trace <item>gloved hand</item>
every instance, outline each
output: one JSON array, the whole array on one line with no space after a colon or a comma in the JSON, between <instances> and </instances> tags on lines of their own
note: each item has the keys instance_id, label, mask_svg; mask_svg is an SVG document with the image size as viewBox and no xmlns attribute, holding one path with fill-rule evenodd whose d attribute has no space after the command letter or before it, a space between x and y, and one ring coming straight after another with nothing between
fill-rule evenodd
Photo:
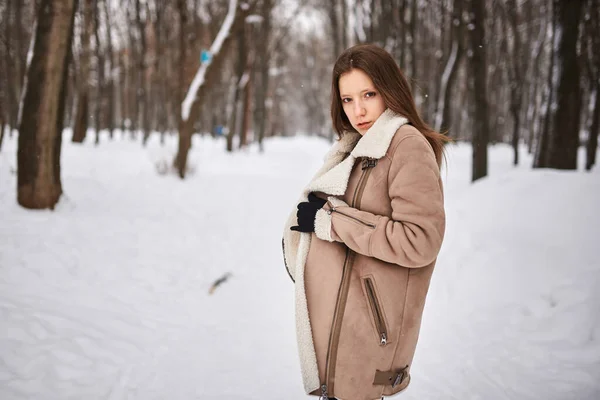
<instances>
[{"instance_id":1,"label":"gloved hand","mask_svg":"<svg viewBox=\"0 0 600 400\"><path fill-rule=\"evenodd\" d=\"M298 204L297 218L298 224L297 226L293 226L290 228L292 231L305 232L314 232L315 229L314 224L316 214L318 210L322 208L327 201L318 197L311 192L308 196L308 202L302 202Z\"/></svg>"}]
</instances>

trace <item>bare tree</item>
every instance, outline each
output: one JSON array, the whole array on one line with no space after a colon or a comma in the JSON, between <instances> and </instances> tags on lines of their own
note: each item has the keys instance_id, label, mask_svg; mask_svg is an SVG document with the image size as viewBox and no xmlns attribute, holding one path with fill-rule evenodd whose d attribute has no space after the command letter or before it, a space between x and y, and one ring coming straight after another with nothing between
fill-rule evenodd
<instances>
[{"instance_id":1,"label":"bare tree","mask_svg":"<svg viewBox=\"0 0 600 400\"><path fill-rule=\"evenodd\" d=\"M489 116L487 92L487 74L488 68L486 55L485 26L485 5L483 1L475 0L469 0L470 8L469 10L472 17L468 31L471 45L470 70L473 77L474 121L473 126L472 144L473 148L472 171L472 182L487 176L488 158L489 126Z\"/></svg>"},{"instance_id":2,"label":"bare tree","mask_svg":"<svg viewBox=\"0 0 600 400\"><path fill-rule=\"evenodd\" d=\"M234 137L238 136L241 146L242 142L242 138L244 111L246 100L246 94L248 89L247 85L250 80L248 68L248 63L249 53L245 26L238 29L236 34L237 54L235 83L236 87L233 108L227 140L226 149L229 152L233 151L233 143Z\"/></svg>"},{"instance_id":3,"label":"bare tree","mask_svg":"<svg viewBox=\"0 0 600 400\"><path fill-rule=\"evenodd\" d=\"M597 2L589 1L586 8L585 31L584 54L585 64L587 73L592 86L590 106L591 117L587 128L588 136L586 150L586 158L585 167L589 172L596 163L596 156L598 145L598 138L600 131L600 53L598 50L600 47L600 4Z\"/></svg>"},{"instance_id":4,"label":"bare tree","mask_svg":"<svg viewBox=\"0 0 600 400\"><path fill-rule=\"evenodd\" d=\"M453 90L456 79L458 75L458 68L464 52L463 25L462 19L463 9L463 0L454 0L453 5L451 27L451 37L452 41L450 53L445 66L441 79L441 83L439 92L435 124L434 125L437 131L444 129L450 129L452 124L451 120L452 112L451 100L453 96Z\"/></svg>"},{"instance_id":5,"label":"bare tree","mask_svg":"<svg viewBox=\"0 0 600 400\"><path fill-rule=\"evenodd\" d=\"M141 125L143 133L142 143L145 145L149 139L150 131L150 123L149 119L147 95L148 91L148 85L146 59L147 54L146 33L146 24L148 17L147 8L142 6L142 0L136 0L135 5L136 13L136 27L138 32L140 48L138 54L138 67L137 82L136 101L141 111L139 116L141 119Z\"/></svg>"},{"instance_id":6,"label":"bare tree","mask_svg":"<svg viewBox=\"0 0 600 400\"><path fill-rule=\"evenodd\" d=\"M108 66L108 73L107 88L104 94L107 99L106 104L107 111L106 116L106 122L109 133L109 136L112 140L113 136L115 119L115 105L114 86L115 66L112 41L112 26L108 4L108 0L103 0L105 20L106 22L105 39L106 43Z\"/></svg>"},{"instance_id":7,"label":"bare tree","mask_svg":"<svg viewBox=\"0 0 600 400\"><path fill-rule=\"evenodd\" d=\"M508 18L508 24L504 24L505 40L512 39L512 51L510 52L509 63L507 70L509 78L510 92L510 110L513 121L512 143L514 156L513 157L513 164L518 166L519 160L519 149L518 149L520 134L520 122L523 94L523 78L525 65L523 65L524 59L522 55L523 40L521 36L521 32L518 27L519 13L519 8L516 0L507 0L506 7L503 9Z\"/></svg>"},{"instance_id":8,"label":"bare tree","mask_svg":"<svg viewBox=\"0 0 600 400\"><path fill-rule=\"evenodd\" d=\"M262 18L257 45L257 81L255 93L255 115L254 126L256 127L260 152L264 151L263 141L265 136L266 122L266 103L270 77L269 73L270 59L269 44L272 34L272 18L271 16L274 5L273 0L263 0L261 6L261 16Z\"/></svg>"},{"instance_id":9,"label":"bare tree","mask_svg":"<svg viewBox=\"0 0 600 400\"><path fill-rule=\"evenodd\" d=\"M37 20L32 55L28 69L22 113L23 117L20 122L17 158L18 167L17 184L17 201L22 207L37 209L54 208L62 193L62 187L60 173L60 156L65 100L67 68L73 33L73 24L76 5L76 0L41 0Z\"/></svg>"},{"instance_id":10,"label":"bare tree","mask_svg":"<svg viewBox=\"0 0 600 400\"><path fill-rule=\"evenodd\" d=\"M209 64L201 65L182 104L182 117L179 126L179 141L178 152L174 160L174 164L178 171L179 175L182 179L185 177L188 153L191 146L191 139L195 121L198 119L201 109L202 94L209 86L215 82L220 70L225 62L225 57L232 43L231 39L240 29L244 29L245 19L250 13L254 11L255 3L249 5L246 3L238 4L236 0L230 0L230 11L233 6L235 11L232 18L231 25L224 24L212 45L216 46ZM222 32L223 36L219 36Z\"/></svg>"},{"instance_id":11,"label":"bare tree","mask_svg":"<svg viewBox=\"0 0 600 400\"><path fill-rule=\"evenodd\" d=\"M88 126L89 116L90 88L89 84L90 76L90 61L91 55L90 42L92 34L93 6L92 0L82 0L81 4L81 10L82 22L80 27L81 31L81 54L79 60L79 70L77 82L78 87L77 104L77 110L75 116L75 122L72 139L73 142L80 143L84 141L86 137Z\"/></svg>"},{"instance_id":12,"label":"bare tree","mask_svg":"<svg viewBox=\"0 0 600 400\"><path fill-rule=\"evenodd\" d=\"M0 103L0 150L1 152L4 137L5 133L5 126L4 114L3 109L4 107L1 100Z\"/></svg>"},{"instance_id":13,"label":"bare tree","mask_svg":"<svg viewBox=\"0 0 600 400\"><path fill-rule=\"evenodd\" d=\"M95 124L95 144L98 145L100 140L100 133L102 121L101 112L103 108L104 96L104 79L105 65L104 55L101 43L99 31L100 31L100 9L99 0L93 0L93 11L95 48L96 68L96 76L97 76L94 120Z\"/></svg>"},{"instance_id":14,"label":"bare tree","mask_svg":"<svg viewBox=\"0 0 600 400\"><path fill-rule=\"evenodd\" d=\"M549 76L550 96L547 107L546 122L534 164L534 168L577 169L577 151L579 144L579 135L581 108L580 73L577 54L577 45L583 5L583 0L573 0L567 4L559 0L553 0L553 34L552 61Z\"/></svg>"}]
</instances>

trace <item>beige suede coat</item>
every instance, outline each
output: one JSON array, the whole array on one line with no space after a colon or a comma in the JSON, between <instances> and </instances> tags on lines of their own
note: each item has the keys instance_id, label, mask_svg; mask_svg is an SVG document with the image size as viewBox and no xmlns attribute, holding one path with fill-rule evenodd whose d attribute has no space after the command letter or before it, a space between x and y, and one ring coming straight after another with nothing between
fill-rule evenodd
<instances>
[{"instance_id":1,"label":"beige suede coat","mask_svg":"<svg viewBox=\"0 0 600 400\"><path fill-rule=\"evenodd\" d=\"M405 119L388 109L378 119L364 136L347 132L326 156L324 164L304 190L299 202L306 201L308 193L313 192L329 201L316 215L314 234L294 232L288 228L296 224L296 208L292 211L284 230L283 247L286 266L295 286L297 336L304 386L307 393L347 400L371 400L397 393L408 386L410 379L409 373L417 342L424 304L436 258L441 246L445 228L442 182L434 153L424 136Z\"/></svg>"}]
</instances>

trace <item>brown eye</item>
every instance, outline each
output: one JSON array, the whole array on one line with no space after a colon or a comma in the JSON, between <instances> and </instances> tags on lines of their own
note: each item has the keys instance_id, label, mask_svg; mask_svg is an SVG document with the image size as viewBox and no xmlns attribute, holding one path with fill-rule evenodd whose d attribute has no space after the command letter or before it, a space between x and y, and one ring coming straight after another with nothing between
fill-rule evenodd
<instances>
[{"instance_id":1,"label":"brown eye","mask_svg":"<svg viewBox=\"0 0 600 400\"><path fill-rule=\"evenodd\" d=\"M342 101L342 103L348 103L352 100L349 98L343 98Z\"/></svg>"},{"instance_id":2,"label":"brown eye","mask_svg":"<svg viewBox=\"0 0 600 400\"><path fill-rule=\"evenodd\" d=\"M376 92L367 92L366 95L367 98L374 97L376 94Z\"/></svg>"}]
</instances>

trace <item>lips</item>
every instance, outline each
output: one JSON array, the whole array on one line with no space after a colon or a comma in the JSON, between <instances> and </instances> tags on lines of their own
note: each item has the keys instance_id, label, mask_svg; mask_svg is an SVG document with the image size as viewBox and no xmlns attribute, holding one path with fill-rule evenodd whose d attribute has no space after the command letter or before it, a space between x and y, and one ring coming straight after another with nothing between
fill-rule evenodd
<instances>
[{"instance_id":1,"label":"lips","mask_svg":"<svg viewBox=\"0 0 600 400\"><path fill-rule=\"evenodd\" d=\"M359 123L357 125L360 129L364 129L370 127L371 123L370 120L369 122L365 122Z\"/></svg>"}]
</instances>

